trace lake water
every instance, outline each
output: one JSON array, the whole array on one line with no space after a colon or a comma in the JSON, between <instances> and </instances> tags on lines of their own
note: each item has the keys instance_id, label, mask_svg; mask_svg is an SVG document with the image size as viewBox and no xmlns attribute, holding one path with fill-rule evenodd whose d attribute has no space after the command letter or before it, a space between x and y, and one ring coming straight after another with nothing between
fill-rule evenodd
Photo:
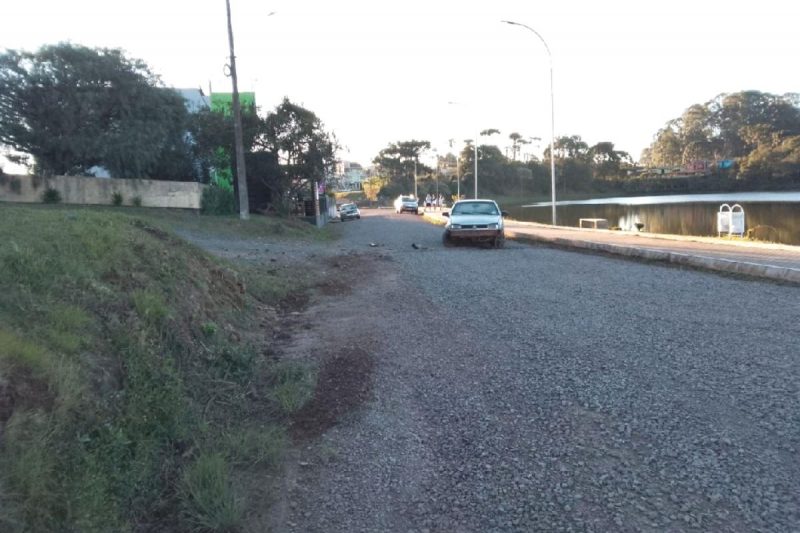
<instances>
[{"instance_id":1,"label":"lake water","mask_svg":"<svg viewBox=\"0 0 800 533\"><path fill-rule=\"evenodd\" d=\"M724 203L731 205L737 203L744 208L746 229L758 228L760 238L786 244L800 245L800 192L741 192L731 193L603 198L556 202L558 225L578 227L580 218L607 218L610 227L616 226L625 230L635 230L634 224L643 223L645 232L685 235L716 236L716 218L720 205ZM510 213L512 218L549 224L551 220L551 202L544 202L530 205L503 207Z\"/></svg>"}]
</instances>

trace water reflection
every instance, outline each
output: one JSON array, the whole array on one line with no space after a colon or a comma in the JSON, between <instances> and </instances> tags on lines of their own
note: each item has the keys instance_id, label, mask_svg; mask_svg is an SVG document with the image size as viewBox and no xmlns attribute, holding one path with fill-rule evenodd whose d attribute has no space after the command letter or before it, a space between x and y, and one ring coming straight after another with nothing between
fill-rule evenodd
<instances>
[{"instance_id":1,"label":"water reflection","mask_svg":"<svg viewBox=\"0 0 800 533\"><path fill-rule=\"evenodd\" d=\"M716 236L716 215L720 204L695 202L691 203L636 205L600 204L583 204L557 205L557 215L559 225L578 227L580 218L606 218L610 227L616 226L624 230L635 230L635 223L644 223L643 231L670 234L706 236ZM745 210L745 223L747 229L763 226L772 226L776 231L769 231L770 240L787 244L800 245L800 202L755 202L751 203L739 202ZM549 224L551 220L551 211L548 205L531 207L503 207L511 214L512 218Z\"/></svg>"}]
</instances>

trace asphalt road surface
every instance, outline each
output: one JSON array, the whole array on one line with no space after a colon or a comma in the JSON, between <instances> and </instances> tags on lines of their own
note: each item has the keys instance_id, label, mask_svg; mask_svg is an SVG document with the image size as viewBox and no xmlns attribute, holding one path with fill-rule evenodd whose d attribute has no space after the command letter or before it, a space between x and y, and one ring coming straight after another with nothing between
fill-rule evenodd
<instances>
[{"instance_id":1,"label":"asphalt road surface","mask_svg":"<svg viewBox=\"0 0 800 533\"><path fill-rule=\"evenodd\" d=\"M286 531L459 531L800 531L800 288L511 242L502 250L466 246L443 248L440 229L412 215L365 210L361 220L341 224L340 250L372 265L372 272L359 277L351 293L331 299L315 311L319 327L341 336L343 346L368 350L373 362L370 398L322 436L300 446L287 491Z\"/></svg>"}]
</instances>

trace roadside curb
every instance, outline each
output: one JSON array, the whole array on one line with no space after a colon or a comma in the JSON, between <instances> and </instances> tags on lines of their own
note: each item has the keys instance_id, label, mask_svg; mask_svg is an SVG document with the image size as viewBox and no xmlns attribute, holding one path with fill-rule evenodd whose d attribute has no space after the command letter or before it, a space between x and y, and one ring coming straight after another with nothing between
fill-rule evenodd
<instances>
[{"instance_id":1,"label":"roadside curb","mask_svg":"<svg viewBox=\"0 0 800 533\"><path fill-rule=\"evenodd\" d=\"M715 271L731 273L800 284L800 269L784 267L696 255L637 247L561 238L550 238L539 235L514 232L507 229L505 237L522 242L547 243L562 247L595 251L635 258L663 262Z\"/></svg>"},{"instance_id":2,"label":"roadside curb","mask_svg":"<svg viewBox=\"0 0 800 533\"><path fill-rule=\"evenodd\" d=\"M534 233L520 232L512 230L507 227L505 232L506 238L521 242L544 243L560 247L606 253L626 257L663 262L713 271L729 273L767 279L776 281L800 284L800 269L704 256L632 246L594 242L577 239L571 239L560 237L548 237ZM439 213L423 213L423 218L432 224L442 225L443 221Z\"/></svg>"}]
</instances>

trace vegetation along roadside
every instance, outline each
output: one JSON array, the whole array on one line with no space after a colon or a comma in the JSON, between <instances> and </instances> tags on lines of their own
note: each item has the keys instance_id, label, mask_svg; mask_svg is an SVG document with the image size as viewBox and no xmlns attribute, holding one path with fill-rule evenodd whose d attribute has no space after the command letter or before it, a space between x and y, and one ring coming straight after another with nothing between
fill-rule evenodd
<instances>
[{"instance_id":1,"label":"vegetation along roadside","mask_svg":"<svg viewBox=\"0 0 800 533\"><path fill-rule=\"evenodd\" d=\"M166 227L221 236L242 230L278 238L315 238L309 225L267 217L245 222L233 219L200 217L181 212L49 206L21 207L5 205L0 210L0 504L0 531L231 531L240 528L249 504L247 490L254 476L269 476L287 443L286 428L293 411L301 408L314 389L314 368L277 360L271 345L284 301L296 302L311 283L285 268L257 268L216 258L175 236Z\"/></svg>"}]
</instances>

